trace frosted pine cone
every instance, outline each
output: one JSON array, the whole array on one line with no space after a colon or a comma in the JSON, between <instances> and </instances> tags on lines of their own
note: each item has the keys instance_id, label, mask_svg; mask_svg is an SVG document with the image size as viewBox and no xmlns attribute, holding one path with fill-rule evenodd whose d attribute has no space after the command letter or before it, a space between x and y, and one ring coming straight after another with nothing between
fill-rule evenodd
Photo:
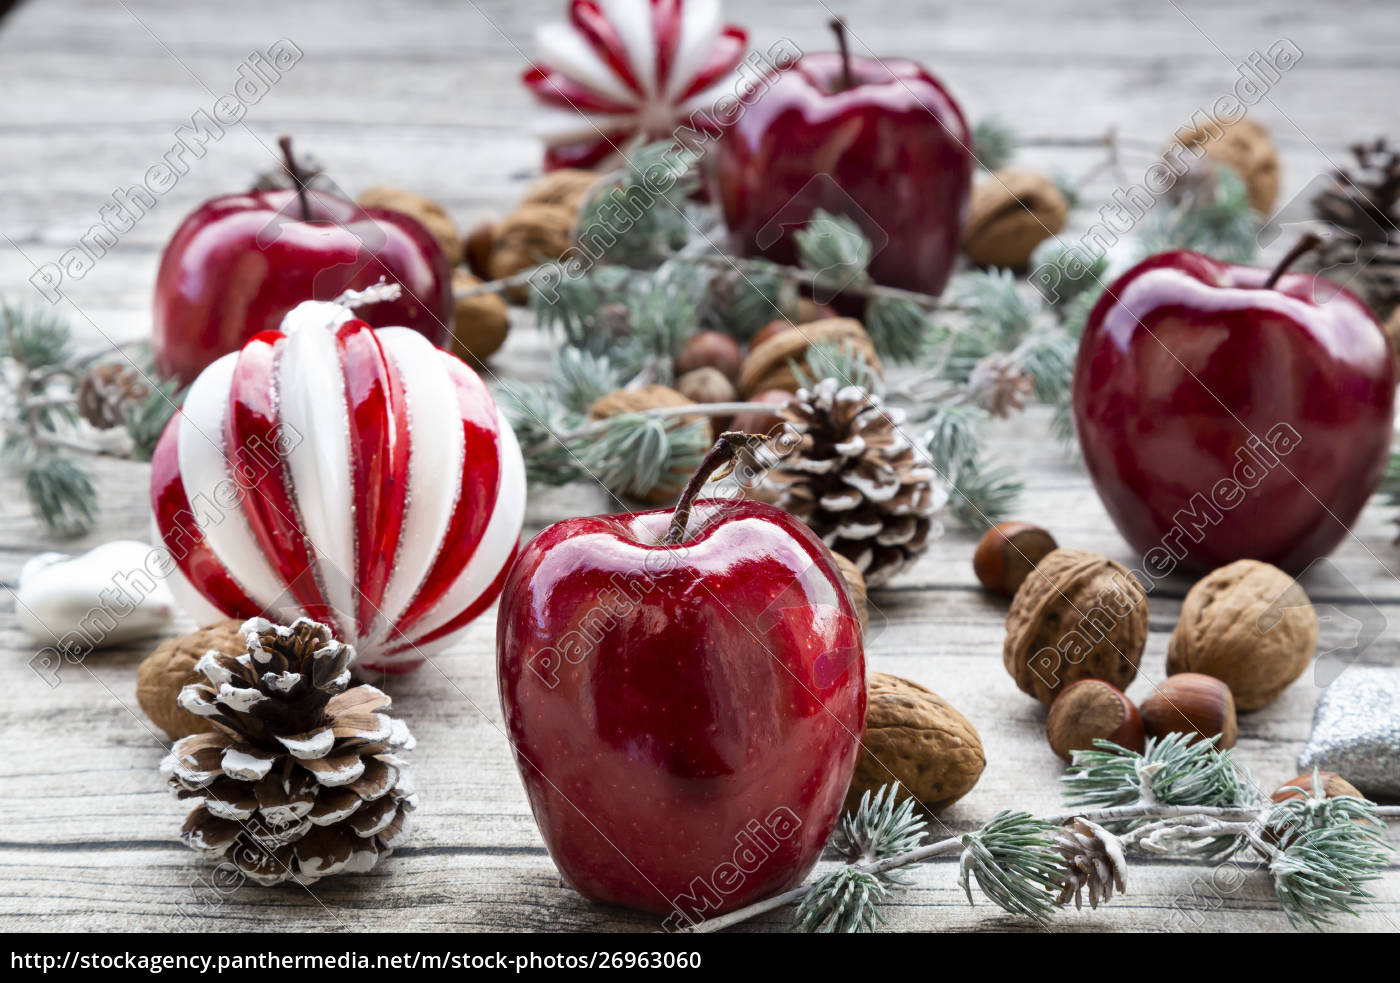
<instances>
[{"instance_id":1,"label":"frosted pine cone","mask_svg":"<svg viewBox=\"0 0 1400 983\"><path fill-rule=\"evenodd\" d=\"M986 356L977 362L970 374L968 386L973 403L997 417L1006 417L1021 409L1032 393L1033 379L1025 373L1017 362L1010 354L997 352Z\"/></svg>"},{"instance_id":2,"label":"frosted pine cone","mask_svg":"<svg viewBox=\"0 0 1400 983\"><path fill-rule=\"evenodd\" d=\"M146 399L150 391L141 372L133 367L117 363L106 363L94 367L81 377L76 390L76 401L80 415L98 429L110 429L121 425L125 421L128 409Z\"/></svg>"},{"instance_id":3,"label":"frosted pine cone","mask_svg":"<svg viewBox=\"0 0 1400 983\"><path fill-rule=\"evenodd\" d=\"M797 393L779 415L792 428L778 452L783 455L767 478L778 494L777 505L804 520L831 549L855 563L870 587L885 583L926 551L935 516L948 497L927 460L919 455L900 428L904 422L903 412L886 407L881 399L856 386L840 387L836 379L827 379Z\"/></svg>"},{"instance_id":4,"label":"frosted pine cone","mask_svg":"<svg viewBox=\"0 0 1400 983\"><path fill-rule=\"evenodd\" d=\"M190 847L232 863L259 884L291 880L306 884L333 873L367 871L405 839L416 800L404 763L394 752L411 749L414 742L403 722L384 714L390 697L368 684L349 688L354 648L334 640L326 626L302 617L286 628L256 617L243 624L247 650L236 657L210 650L194 667L207 681L186 686L177 701L183 709L209 720L216 730L180 739L160 765L177 797L203 800L187 817L180 836Z\"/></svg>"},{"instance_id":5,"label":"frosted pine cone","mask_svg":"<svg viewBox=\"0 0 1400 983\"><path fill-rule=\"evenodd\" d=\"M1096 824L1082 818L1077 818L1061 831L1057 839L1057 847L1066 865L1066 879L1061 892L1056 900L1059 905L1067 905L1072 897L1077 908L1082 908L1082 893L1087 887L1091 908L1097 908L1099 903L1108 903L1116 889L1120 894L1126 890L1124 853L1118 837Z\"/></svg>"}]
</instances>

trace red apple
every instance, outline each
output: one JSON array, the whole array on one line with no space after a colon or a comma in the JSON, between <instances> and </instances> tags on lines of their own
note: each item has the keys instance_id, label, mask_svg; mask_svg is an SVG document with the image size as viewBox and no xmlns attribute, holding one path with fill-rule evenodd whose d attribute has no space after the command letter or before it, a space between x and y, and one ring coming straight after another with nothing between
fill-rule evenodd
<instances>
[{"instance_id":1,"label":"red apple","mask_svg":"<svg viewBox=\"0 0 1400 983\"><path fill-rule=\"evenodd\" d=\"M438 346L445 341L453 313L450 264L431 235L412 217L385 209L366 208L327 192L304 189L257 191L222 196L206 202L182 222L164 251L156 281L154 312L154 351L159 374L189 383L218 356L237 350L259 332L278 329L285 314L303 300L333 300L348 289L362 289L384 278L404 287L399 300L372 305L363 316L371 325L413 327Z\"/></svg>"},{"instance_id":2,"label":"red apple","mask_svg":"<svg viewBox=\"0 0 1400 983\"><path fill-rule=\"evenodd\" d=\"M734 248L745 255L762 255L789 265L798 258L792 233L801 229L817 209L852 217L872 240L875 251L869 270L876 282L936 295L942 292L957 261L960 235L967 212L974 161L971 135L958 105L942 84L922 67L908 60L848 57L843 32L838 30L843 52L806 54L787 67L768 74L766 88L723 133L705 158L712 198L721 204Z\"/></svg>"},{"instance_id":3,"label":"red apple","mask_svg":"<svg viewBox=\"0 0 1400 983\"><path fill-rule=\"evenodd\" d=\"M865 664L858 620L831 554L805 526L782 510L750 501L704 499L689 505L702 482L693 480L677 509L569 520L551 526L526 546L504 586L498 620L498 680L506 725L533 812L550 854L567 882L589 898L660 913L686 924L798 884L814 864L837 818L856 760L865 712ZM725 434L697 478L711 471L739 434Z\"/></svg>"},{"instance_id":4,"label":"red apple","mask_svg":"<svg viewBox=\"0 0 1400 983\"><path fill-rule=\"evenodd\" d=\"M1129 271L1107 290L1086 321L1072 386L1076 425L1087 468L1111 517L1130 544L1143 553L1145 573L1162 577L1178 566L1200 572L1243 558L1260 559L1295 573L1337 546L1380 481L1390 449L1396 379L1388 342L1371 312L1351 293L1312 275L1283 273L1289 263L1314 243L1304 241L1274 271L1228 264L1188 251L1155 255Z\"/></svg>"}]
</instances>

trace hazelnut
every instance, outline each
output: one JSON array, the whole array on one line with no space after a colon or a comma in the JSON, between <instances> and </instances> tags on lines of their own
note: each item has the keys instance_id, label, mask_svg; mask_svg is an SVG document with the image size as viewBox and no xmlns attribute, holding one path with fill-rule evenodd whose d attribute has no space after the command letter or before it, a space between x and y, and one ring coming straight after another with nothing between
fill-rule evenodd
<instances>
[{"instance_id":1,"label":"hazelnut","mask_svg":"<svg viewBox=\"0 0 1400 983\"><path fill-rule=\"evenodd\" d=\"M589 409L589 419L598 420L621 414L661 407L692 405L693 401L671 388L660 385L650 385L632 389L615 390L595 401ZM689 477L689 468L683 473L668 474L657 486L644 491L622 490L648 503L658 505L670 504L676 500ZM703 420L706 430L705 444L710 443L710 426L706 416L698 415L670 418L669 425L680 426Z\"/></svg>"},{"instance_id":2,"label":"hazelnut","mask_svg":"<svg viewBox=\"0 0 1400 983\"><path fill-rule=\"evenodd\" d=\"M995 525L984 534L976 549L973 560L974 573L979 581L986 589L1007 597L1012 597L1037 563L1046 555L1058 547L1051 535L1041 527L1026 522L1008 521Z\"/></svg>"},{"instance_id":3,"label":"hazelnut","mask_svg":"<svg viewBox=\"0 0 1400 983\"><path fill-rule=\"evenodd\" d=\"M1348 797L1366 798L1359 790L1336 772L1320 770L1316 774L1321 784L1323 798ZM1298 776L1282 785L1272 793L1271 802L1278 803L1292 799L1313 796L1315 787L1313 773L1309 772Z\"/></svg>"},{"instance_id":4,"label":"hazelnut","mask_svg":"<svg viewBox=\"0 0 1400 983\"><path fill-rule=\"evenodd\" d=\"M473 365L483 361L499 349L506 339L510 326L508 307L498 294L482 294L454 300L454 325L450 340L451 351L459 358ZM453 288L462 291L481 284L480 280L464 270L459 269L453 272Z\"/></svg>"},{"instance_id":5,"label":"hazelnut","mask_svg":"<svg viewBox=\"0 0 1400 983\"><path fill-rule=\"evenodd\" d=\"M1229 686L1215 677L1198 673L1183 673L1170 676L1158 685L1154 693L1141 703L1140 712L1148 736L1160 738L1172 733L1194 733L1198 735L1191 743L1202 737L1208 738L1221 735L1215 746L1222 749L1233 747L1237 739L1236 705Z\"/></svg>"},{"instance_id":6,"label":"hazelnut","mask_svg":"<svg viewBox=\"0 0 1400 983\"><path fill-rule=\"evenodd\" d=\"M690 337L675 360L674 369L678 377L701 367L709 367L719 370L731 383L738 380L743 357L739 345L732 337L719 331L705 330Z\"/></svg>"},{"instance_id":7,"label":"hazelnut","mask_svg":"<svg viewBox=\"0 0 1400 983\"><path fill-rule=\"evenodd\" d=\"M979 265L1019 270L1027 266L1033 251L1040 243L1063 230L1069 211L1069 202L1051 179L1036 172L1018 168L1006 168L996 172L973 189L968 217L962 233L962 245L969 258Z\"/></svg>"},{"instance_id":8,"label":"hazelnut","mask_svg":"<svg viewBox=\"0 0 1400 983\"><path fill-rule=\"evenodd\" d=\"M1251 208L1261 215L1269 214L1277 198L1280 184L1280 164L1278 154L1266 129L1252 118L1243 118L1222 128L1214 124L1198 127L1184 135L1178 135L1174 142L1186 148L1204 152L1206 162L1226 165L1236 172L1245 183ZM1198 160L1193 169L1203 163Z\"/></svg>"},{"instance_id":9,"label":"hazelnut","mask_svg":"<svg viewBox=\"0 0 1400 983\"><path fill-rule=\"evenodd\" d=\"M476 276L484 280L490 278L490 258L498 232L498 220L494 217L481 220L470 230L464 240L463 249L463 259L468 269Z\"/></svg>"},{"instance_id":10,"label":"hazelnut","mask_svg":"<svg viewBox=\"0 0 1400 983\"><path fill-rule=\"evenodd\" d=\"M852 601L857 613L863 632L868 628L868 605L866 585L859 566L842 554L833 552L832 556L846 583Z\"/></svg>"},{"instance_id":11,"label":"hazelnut","mask_svg":"<svg viewBox=\"0 0 1400 983\"><path fill-rule=\"evenodd\" d=\"M1006 621L1007 633L1003 653L1004 664L1020 688L1048 707L1061 690L1083 678L1103 679L1124 690L1135 677L1148 632L1147 598L1139 582L1120 564L1088 551L1058 548L1044 556L1014 595Z\"/></svg>"},{"instance_id":12,"label":"hazelnut","mask_svg":"<svg viewBox=\"0 0 1400 983\"><path fill-rule=\"evenodd\" d=\"M783 422L775 410L772 414L756 410L735 414L732 419L729 428L746 433L761 434L770 434ZM794 397L792 392L779 389L769 389L748 397L746 401L752 403L763 403L772 405L778 409L784 406Z\"/></svg>"},{"instance_id":13,"label":"hazelnut","mask_svg":"<svg viewBox=\"0 0 1400 983\"><path fill-rule=\"evenodd\" d=\"M1240 711L1251 711L1267 705L1304 672L1313 657L1319 630L1318 618L1304 591L1288 574L1266 563L1243 559L1211 572L1191 588L1184 600L1180 618L1169 643L1167 673L1202 672L1226 682Z\"/></svg>"},{"instance_id":14,"label":"hazelnut","mask_svg":"<svg viewBox=\"0 0 1400 983\"><path fill-rule=\"evenodd\" d=\"M717 369L706 366L689 371L676 380L675 388L688 399L699 404L725 403L737 400L737 392L732 382ZM710 420L712 432L718 434L731 429L731 416L711 416Z\"/></svg>"},{"instance_id":15,"label":"hazelnut","mask_svg":"<svg viewBox=\"0 0 1400 983\"><path fill-rule=\"evenodd\" d=\"M1083 679L1067 687L1055 698L1048 715L1046 733L1051 747L1057 755L1069 762L1073 750L1093 750L1095 739L1103 739L1140 753L1146 748L1144 726L1137 707L1117 688L1103 680Z\"/></svg>"},{"instance_id":16,"label":"hazelnut","mask_svg":"<svg viewBox=\"0 0 1400 983\"><path fill-rule=\"evenodd\" d=\"M208 652L212 650L235 656L245 651L245 640L241 631L242 621L225 619L188 634L168 639L155 648L139 665L137 673L137 698L139 704L150 720L158 726L173 740L191 735L216 730L208 718L197 716L179 707L177 699L182 688L190 683L203 681L203 677L194 671L195 664Z\"/></svg>"},{"instance_id":17,"label":"hazelnut","mask_svg":"<svg viewBox=\"0 0 1400 983\"><path fill-rule=\"evenodd\" d=\"M911 681L885 673L871 672L868 676L868 699L863 742L846 800L847 809L856 806L864 792L877 790L883 785L897 781L900 798L911 796L935 810L947 807L972 790L985 766L985 756L979 735L966 718L937 694Z\"/></svg>"},{"instance_id":18,"label":"hazelnut","mask_svg":"<svg viewBox=\"0 0 1400 983\"><path fill-rule=\"evenodd\" d=\"M738 398L733 383L719 370L708 366L704 366L686 372L677 379L675 389L695 403L721 403L734 401ZM717 430L723 430L723 427L716 427Z\"/></svg>"},{"instance_id":19,"label":"hazelnut","mask_svg":"<svg viewBox=\"0 0 1400 983\"><path fill-rule=\"evenodd\" d=\"M797 301L793 320L794 324L803 324L835 318L839 316L835 310L828 305L818 303L808 297L799 297Z\"/></svg>"},{"instance_id":20,"label":"hazelnut","mask_svg":"<svg viewBox=\"0 0 1400 983\"><path fill-rule=\"evenodd\" d=\"M785 320L779 319L771 321L753 335L749 342L750 349L755 348L772 337L794 326L793 324Z\"/></svg>"},{"instance_id":21,"label":"hazelnut","mask_svg":"<svg viewBox=\"0 0 1400 983\"><path fill-rule=\"evenodd\" d=\"M878 373L883 374L883 367L869 337L859 322L848 318L834 318L794 327L774 334L762 343L751 348L742 365L738 383L740 392L746 396L766 390L779 389L795 392L799 385L790 363L804 364L808 348L815 343L830 343L849 346ZM820 375L821 367L805 366L808 372Z\"/></svg>"},{"instance_id":22,"label":"hazelnut","mask_svg":"<svg viewBox=\"0 0 1400 983\"><path fill-rule=\"evenodd\" d=\"M461 260L463 246L461 237L456 225L443 207L434 200L415 193L383 185L368 188L357 198L357 203L366 208L382 208L406 214L415 219L432 235L449 261L449 266L455 266Z\"/></svg>"},{"instance_id":23,"label":"hazelnut","mask_svg":"<svg viewBox=\"0 0 1400 983\"><path fill-rule=\"evenodd\" d=\"M1276 804L1296 799L1313 798L1320 784L1321 798L1352 797L1365 798L1364 794L1335 772L1318 770L1315 777L1313 772L1304 773L1283 784L1271 794L1271 802ZM1287 816L1280 816L1263 831L1264 838L1275 845L1285 845L1294 838L1298 830Z\"/></svg>"}]
</instances>

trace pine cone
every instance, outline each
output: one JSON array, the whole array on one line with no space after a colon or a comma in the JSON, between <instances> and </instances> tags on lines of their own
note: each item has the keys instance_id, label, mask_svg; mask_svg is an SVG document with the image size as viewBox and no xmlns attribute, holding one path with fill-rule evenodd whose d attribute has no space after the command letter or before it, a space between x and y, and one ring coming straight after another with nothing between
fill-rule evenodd
<instances>
[{"instance_id":1,"label":"pine cone","mask_svg":"<svg viewBox=\"0 0 1400 983\"><path fill-rule=\"evenodd\" d=\"M1304 258L1301 266L1317 271L1357 292L1383 322L1400 304L1400 214L1400 150L1389 148L1383 138L1368 144L1355 144L1351 149L1357 163L1355 170L1340 169L1335 173L1333 186L1314 197L1311 203L1315 216L1335 232L1324 239L1323 245Z\"/></svg>"},{"instance_id":2,"label":"pine cone","mask_svg":"<svg viewBox=\"0 0 1400 983\"><path fill-rule=\"evenodd\" d=\"M94 367L81 377L77 387L76 400L80 415L97 429L110 429L124 424L128 408L146 399L150 390L142 375L136 368L118 363L106 363Z\"/></svg>"},{"instance_id":3,"label":"pine cone","mask_svg":"<svg viewBox=\"0 0 1400 983\"><path fill-rule=\"evenodd\" d=\"M286 628L257 617L243 624L247 651L236 656L211 651L195 666L208 682L186 686L178 699L181 708L210 720L216 731L182 738L160 766L177 797L203 800L187 817L180 836L191 848L226 859L259 884L272 884L288 879L305 884L336 872L366 872L406 838L416 799L403 761L393 752L411 749L413 740L403 723L383 713L390 697L370 685L349 687L354 648L335 641L325 626L302 617Z\"/></svg>"},{"instance_id":4,"label":"pine cone","mask_svg":"<svg viewBox=\"0 0 1400 983\"><path fill-rule=\"evenodd\" d=\"M1091 908L1097 908L1099 903L1108 903L1116 889L1120 894L1126 891L1125 871L1126 866L1122 845L1117 837L1100 826L1082 818L1075 818L1072 823L1062 829L1057 839L1057 848L1066 865L1066 880L1056 902L1066 906L1072 897L1077 909L1082 907L1082 891L1088 889Z\"/></svg>"},{"instance_id":5,"label":"pine cone","mask_svg":"<svg viewBox=\"0 0 1400 983\"><path fill-rule=\"evenodd\" d=\"M1023 372L1015 358L1009 353L996 352L986 356L977 362L969 376L969 393L975 405L998 417L1006 417L1021 409L1031 394L1033 387L1033 379Z\"/></svg>"},{"instance_id":6,"label":"pine cone","mask_svg":"<svg viewBox=\"0 0 1400 983\"><path fill-rule=\"evenodd\" d=\"M805 521L831 549L855 563L871 588L885 583L925 551L934 516L947 498L930 467L920 459L900 428L904 421L903 411L886 408L881 399L856 386L840 387L835 379L825 379L810 390L801 389L779 414L791 428L783 437L786 453L767 477L779 492L776 504Z\"/></svg>"}]
</instances>

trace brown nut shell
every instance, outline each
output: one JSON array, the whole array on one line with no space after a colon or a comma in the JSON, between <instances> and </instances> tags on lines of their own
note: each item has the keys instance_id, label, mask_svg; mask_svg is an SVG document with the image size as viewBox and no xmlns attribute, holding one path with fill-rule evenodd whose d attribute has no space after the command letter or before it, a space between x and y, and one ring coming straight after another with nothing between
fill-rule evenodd
<instances>
[{"instance_id":1,"label":"brown nut shell","mask_svg":"<svg viewBox=\"0 0 1400 983\"><path fill-rule=\"evenodd\" d=\"M1214 571L1192 586L1183 603L1181 616L1169 642L1167 673L1201 672L1223 680L1233 693L1235 705L1241 711L1256 710L1274 701L1311 663L1319 633L1318 617L1302 588L1287 573L1261 561L1241 560Z\"/></svg>"},{"instance_id":2,"label":"brown nut shell","mask_svg":"<svg viewBox=\"0 0 1400 983\"><path fill-rule=\"evenodd\" d=\"M674 362L674 370L677 375L683 375L696 369L708 367L716 369L732 382L737 382L744 356L737 341L728 335L715 330L703 330L688 338Z\"/></svg>"},{"instance_id":3,"label":"brown nut shell","mask_svg":"<svg viewBox=\"0 0 1400 983\"><path fill-rule=\"evenodd\" d=\"M975 551L973 561L974 572L981 584L989 590L1007 597L1013 596L1029 574L1044 557L1057 548L1057 544L1049 532L1031 523L1019 521L1006 521L993 526L984 534Z\"/></svg>"},{"instance_id":4,"label":"brown nut shell","mask_svg":"<svg viewBox=\"0 0 1400 983\"><path fill-rule=\"evenodd\" d=\"M419 194L388 186L380 185L365 190L356 200L361 206L383 208L409 215L422 224L438 243L450 266L455 266L461 261L463 253L463 241L456 224L444 208L434 200Z\"/></svg>"},{"instance_id":5,"label":"brown nut shell","mask_svg":"<svg viewBox=\"0 0 1400 983\"><path fill-rule=\"evenodd\" d=\"M1209 160L1228 166L1238 174L1245 183L1251 208L1261 215L1269 215L1277 199L1280 185L1280 163L1278 153L1266 128L1252 118L1243 118L1222 127L1214 122L1200 126L1176 137L1174 142L1188 149L1199 148Z\"/></svg>"},{"instance_id":6,"label":"brown nut shell","mask_svg":"<svg viewBox=\"0 0 1400 983\"><path fill-rule=\"evenodd\" d=\"M520 201L521 205L539 204L564 207L576 215L584 201L601 179L600 173L582 169L560 168L547 173L532 184L525 192Z\"/></svg>"},{"instance_id":7,"label":"brown nut shell","mask_svg":"<svg viewBox=\"0 0 1400 983\"><path fill-rule=\"evenodd\" d=\"M985 767L985 756L980 738L968 719L935 693L916 683L890 674L871 672L868 676L868 700L862 748L846 800L846 808L853 808L867 790L872 792L889 783L899 781L899 797L912 796L937 811L947 807L971 791Z\"/></svg>"},{"instance_id":8,"label":"brown nut shell","mask_svg":"<svg viewBox=\"0 0 1400 983\"><path fill-rule=\"evenodd\" d=\"M1097 677L1125 690L1135 677L1148 633L1148 604L1141 586L1122 565L1089 551L1059 548L1046 555L1017 590L1006 618L1007 633L1003 652L1004 664L1020 689L1048 707L1061 690L1081 679Z\"/></svg>"},{"instance_id":9,"label":"brown nut shell","mask_svg":"<svg viewBox=\"0 0 1400 983\"><path fill-rule=\"evenodd\" d=\"M1049 711L1046 730L1049 743L1056 754L1067 761L1071 760L1073 750L1094 750L1096 739L1103 739L1140 753L1145 749L1145 729L1137 707L1116 687L1102 680L1083 679L1065 688L1056 698Z\"/></svg>"},{"instance_id":10,"label":"brown nut shell","mask_svg":"<svg viewBox=\"0 0 1400 983\"><path fill-rule=\"evenodd\" d=\"M178 706L177 698L185 685L204 680L194 669L195 664L208 652L212 650L235 656L245 651L245 639L240 629L243 621L225 619L188 634L167 639L155 648L140 664L137 671L137 700L150 720L158 726L173 740L194 734L214 731L215 727L208 719L191 714Z\"/></svg>"},{"instance_id":11,"label":"brown nut shell","mask_svg":"<svg viewBox=\"0 0 1400 983\"><path fill-rule=\"evenodd\" d=\"M554 204L535 203L523 205L497 226L495 240L490 251L489 270L491 280L503 279L542 264L561 260L571 248L575 214L570 208ZM528 287L521 286L507 292L506 297L517 304L528 299Z\"/></svg>"},{"instance_id":12,"label":"brown nut shell","mask_svg":"<svg viewBox=\"0 0 1400 983\"><path fill-rule=\"evenodd\" d=\"M449 342L452 353L472 365L482 362L502 347L510 328L509 312L505 302L498 294L481 294L454 300L454 325ZM463 269L454 270L452 283L455 290L463 290L480 285L481 281Z\"/></svg>"},{"instance_id":13,"label":"brown nut shell","mask_svg":"<svg viewBox=\"0 0 1400 983\"><path fill-rule=\"evenodd\" d=\"M978 184L972 193L968 218L962 233L962 246L969 257L978 265L1023 270L1029 263L1032 252L1041 242L1063 231L1069 211L1069 202L1054 181L1039 173L1019 168L1003 168Z\"/></svg>"},{"instance_id":14,"label":"brown nut shell","mask_svg":"<svg viewBox=\"0 0 1400 983\"><path fill-rule=\"evenodd\" d=\"M1271 795L1271 801L1277 803L1297 798L1312 797L1314 790L1314 773L1308 772L1295 777L1277 788ZM1348 797L1366 798L1364 794L1339 774L1331 771L1319 770L1316 775L1321 783L1324 798Z\"/></svg>"},{"instance_id":15,"label":"brown nut shell","mask_svg":"<svg viewBox=\"0 0 1400 983\"><path fill-rule=\"evenodd\" d=\"M1153 693L1140 704L1140 713L1148 736L1160 738L1173 733L1193 733L1198 735L1189 742L1221 735L1215 746L1222 749L1234 747L1238 737L1236 706L1229 687L1215 677L1197 673L1183 673L1170 676L1158 685Z\"/></svg>"},{"instance_id":16,"label":"brown nut shell","mask_svg":"<svg viewBox=\"0 0 1400 983\"><path fill-rule=\"evenodd\" d=\"M738 385L740 392L746 396L767 390L778 389L795 392L799 385L789 363L805 364L806 353L811 345L818 343L831 343L849 346L878 373L883 373L883 366L867 333L858 321L848 318L832 318L779 331L751 349L741 368ZM820 367L806 366L808 373L821 377Z\"/></svg>"}]
</instances>

